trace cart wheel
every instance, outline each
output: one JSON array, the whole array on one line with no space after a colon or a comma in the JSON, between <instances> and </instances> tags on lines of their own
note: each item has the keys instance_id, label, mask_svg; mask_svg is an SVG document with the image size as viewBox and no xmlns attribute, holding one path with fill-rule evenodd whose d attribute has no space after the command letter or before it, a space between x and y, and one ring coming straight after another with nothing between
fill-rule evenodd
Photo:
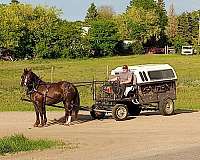
<instances>
[{"instance_id":1,"label":"cart wheel","mask_svg":"<svg viewBox=\"0 0 200 160\"><path fill-rule=\"evenodd\" d=\"M128 115L128 109L126 105L122 104L116 104L112 110L112 114L113 118L117 121L122 121L126 119Z\"/></svg>"},{"instance_id":2,"label":"cart wheel","mask_svg":"<svg viewBox=\"0 0 200 160\"><path fill-rule=\"evenodd\" d=\"M172 115L174 114L174 101L170 99L165 99L167 100L160 101L159 104L159 109L161 114L165 116Z\"/></svg>"},{"instance_id":3,"label":"cart wheel","mask_svg":"<svg viewBox=\"0 0 200 160\"><path fill-rule=\"evenodd\" d=\"M97 119L101 119L105 117L105 113L103 112L98 112L93 110L96 109L103 109L101 107L95 104L92 106L92 111L91 109L90 113L92 117L92 118Z\"/></svg>"}]
</instances>

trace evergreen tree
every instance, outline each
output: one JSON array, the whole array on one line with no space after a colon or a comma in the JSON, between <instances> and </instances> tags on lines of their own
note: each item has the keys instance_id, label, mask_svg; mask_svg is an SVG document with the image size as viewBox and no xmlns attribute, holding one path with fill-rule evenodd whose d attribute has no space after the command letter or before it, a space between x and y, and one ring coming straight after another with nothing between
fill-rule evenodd
<instances>
[{"instance_id":1,"label":"evergreen tree","mask_svg":"<svg viewBox=\"0 0 200 160\"><path fill-rule=\"evenodd\" d=\"M175 45L176 44L181 41L179 40L181 39L182 44L187 45L193 45L193 47L198 51L196 52L200 53L200 48L198 43L199 35L199 20L200 10L198 11L194 11L190 13L184 13L179 16L178 17L178 23L177 36L174 40ZM179 46L181 46L180 44Z\"/></svg>"},{"instance_id":2,"label":"evergreen tree","mask_svg":"<svg viewBox=\"0 0 200 160\"><path fill-rule=\"evenodd\" d=\"M177 33L183 38L186 43L187 41L187 44L190 44L191 42L191 18L189 14L187 13L183 13L182 15L178 17L178 29Z\"/></svg>"},{"instance_id":3,"label":"evergreen tree","mask_svg":"<svg viewBox=\"0 0 200 160\"><path fill-rule=\"evenodd\" d=\"M167 26L168 17L167 19L167 14L165 13L167 13L165 9L165 4L163 0L159 0L157 1L157 5L156 9L159 16L160 22L159 24L162 31L160 32L164 32L165 28L166 24Z\"/></svg>"},{"instance_id":4,"label":"evergreen tree","mask_svg":"<svg viewBox=\"0 0 200 160\"><path fill-rule=\"evenodd\" d=\"M87 13L85 19L86 22L90 22L96 20L98 15L97 9L94 3L91 3L90 7L88 8Z\"/></svg>"},{"instance_id":5,"label":"evergreen tree","mask_svg":"<svg viewBox=\"0 0 200 160\"><path fill-rule=\"evenodd\" d=\"M193 40L193 44L198 44L198 39L200 38L199 35L200 34L199 29L200 29L199 26L199 22L200 18L199 20L200 16L199 18L200 13L200 9L199 11L193 11L191 14L192 20L191 24L192 22L192 30L191 28L192 32L192 36L191 34Z\"/></svg>"}]
</instances>

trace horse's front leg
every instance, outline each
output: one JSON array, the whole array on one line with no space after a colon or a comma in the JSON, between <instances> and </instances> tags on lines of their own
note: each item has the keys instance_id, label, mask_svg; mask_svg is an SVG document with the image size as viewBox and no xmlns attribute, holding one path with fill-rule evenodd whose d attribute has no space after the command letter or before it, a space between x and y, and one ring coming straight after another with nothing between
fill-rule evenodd
<instances>
[{"instance_id":1,"label":"horse's front leg","mask_svg":"<svg viewBox=\"0 0 200 160\"><path fill-rule=\"evenodd\" d=\"M42 100L39 105L39 110L41 121L40 127L44 127L42 126L46 125L47 120L46 113L46 105L45 107L46 103L46 97L44 97L46 96L42 97Z\"/></svg>"},{"instance_id":2,"label":"horse's front leg","mask_svg":"<svg viewBox=\"0 0 200 160\"><path fill-rule=\"evenodd\" d=\"M33 126L36 127L38 127L39 123L40 125L39 113L38 104L36 103L34 103L34 105L36 116L36 121Z\"/></svg>"},{"instance_id":3,"label":"horse's front leg","mask_svg":"<svg viewBox=\"0 0 200 160\"><path fill-rule=\"evenodd\" d=\"M40 122L39 127L43 127L45 124L44 116L43 103L39 103L38 106L38 108L41 122L40 120Z\"/></svg>"}]
</instances>

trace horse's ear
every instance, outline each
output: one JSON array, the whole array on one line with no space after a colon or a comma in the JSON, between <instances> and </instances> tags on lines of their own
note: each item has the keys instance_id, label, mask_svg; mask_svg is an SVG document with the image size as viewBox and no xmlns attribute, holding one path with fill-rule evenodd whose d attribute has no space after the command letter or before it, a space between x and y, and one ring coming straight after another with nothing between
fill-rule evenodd
<instances>
[{"instance_id":1,"label":"horse's ear","mask_svg":"<svg viewBox=\"0 0 200 160\"><path fill-rule=\"evenodd\" d=\"M27 70L27 68L25 68L24 71L25 73Z\"/></svg>"},{"instance_id":2,"label":"horse's ear","mask_svg":"<svg viewBox=\"0 0 200 160\"><path fill-rule=\"evenodd\" d=\"M32 72L32 69L29 69L29 72Z\"/></svg>"}]
</instances>

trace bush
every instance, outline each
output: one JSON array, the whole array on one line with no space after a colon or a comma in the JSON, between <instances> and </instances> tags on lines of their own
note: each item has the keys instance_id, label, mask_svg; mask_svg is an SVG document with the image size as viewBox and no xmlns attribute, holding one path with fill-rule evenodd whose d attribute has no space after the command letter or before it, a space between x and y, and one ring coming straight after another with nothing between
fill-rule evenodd
<instances>
[{"instance_id":1,"label":"bush","mask_svg":"<svg viewBox=\"0 0 200 160\"><path fill-rule=\"evenodd\" d=\"M134 42L132 46L133 54L144 54L144 49L143 45L139 42L135 42L135 44Z\"/></svg>"},{"instance_id":2,"label":"bush","mask_svg":"<svg viewBox=\"0 0 200 160\"><path fill-rule=\"evenodd\" d=\"M176 53L181 53L182 46L187 45L189 44L187 43L186 42L184 38L180 36L176 36L172 41L172 43L176 51Z\"/></svg>"}]
</instances>

